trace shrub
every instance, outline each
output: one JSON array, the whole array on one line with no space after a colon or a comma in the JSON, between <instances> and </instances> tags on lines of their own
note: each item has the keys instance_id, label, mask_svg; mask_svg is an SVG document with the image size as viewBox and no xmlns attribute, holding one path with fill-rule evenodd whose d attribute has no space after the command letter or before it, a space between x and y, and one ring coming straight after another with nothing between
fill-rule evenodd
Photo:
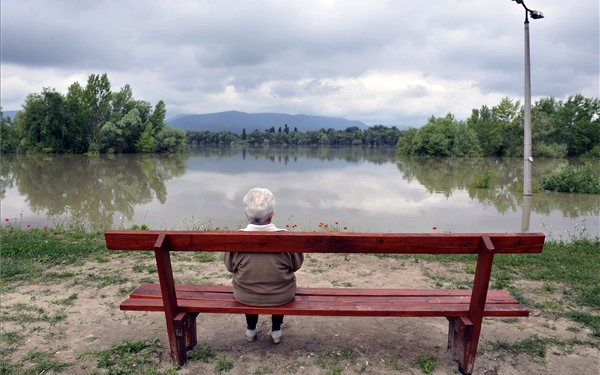
<instances>
[{"instance_id":1,"label":"shrub","mask_svg":"<svg viewBox=\"0 0 600 375\"><path fill-rule=\"evenodd\" d=\"M475 180L473 184L475 188L488 188L491 186L492 172L489 168L485 168L482 172L477 175L476 174Z\"/></svg>"},{"instance_id":2,"label":"shrub","mask_svg":"<svg viewBox=\"0 0 600 375\"><path fill-rule=\"evenodd\" d=\"M567 153L567 145L563 144L558 144L554 143L548 144L542 142L534 144L533 149L533 154L537 157L545 158L543 157L552 158L562 158L566 157Z\"/></svg>"},{"instance_id":3,"label":"shrub","mask_svg":"<svg viewBox=\"0 0 600 375\"><path fill-rule=\"evenodd\" d=\"M600 194L600 175L592 168L590 164L586 164L581 166L577 166L565 165L548 176L544 176L540 180L542 187L546 190L561 192L591 194Z\"/></svg>"}]
</instances>

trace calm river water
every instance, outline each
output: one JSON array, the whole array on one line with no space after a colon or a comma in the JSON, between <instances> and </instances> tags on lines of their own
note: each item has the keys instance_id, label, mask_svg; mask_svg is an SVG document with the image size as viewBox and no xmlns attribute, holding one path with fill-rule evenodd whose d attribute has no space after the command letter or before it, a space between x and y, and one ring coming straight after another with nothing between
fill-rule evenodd
<instances>
[{"instance_id":1,"label":"calm river water","mask_svg":"<svg viewBox=\"0 0 600 375\"><path fill-rule=\"evenodd\" d=\"M241 201L244 194L252 187L263 186L273 190L277 201L275 223L281 227L297 225L299 230L318 230L321 220L341 230L377 232L508 232L521 230L523 198L519 192L522 173L522 159L451 159L445 158L397 159L393 150L333 149L231 149L227 148L192 152L186 155L162 156L121 155L97 157L75 156L3 156L0 168L0 187L3 225L42 227L60 225L82 225L96 229L129 227L134 224L145 224L154 229L192 229L213 228L236 229L245 224ZM529 230L543 232L555 239L566 239L583 234L589 236L600 236L600 197L591 195L547 193L535 193L532 199ZM534 179L557 168L564 160L535 160ZM477 174L486 169L492 172L491 188L481 190L473 187ZM600 161L593 161L593 167L600 170Z\"/></svg>"}]
</instances>

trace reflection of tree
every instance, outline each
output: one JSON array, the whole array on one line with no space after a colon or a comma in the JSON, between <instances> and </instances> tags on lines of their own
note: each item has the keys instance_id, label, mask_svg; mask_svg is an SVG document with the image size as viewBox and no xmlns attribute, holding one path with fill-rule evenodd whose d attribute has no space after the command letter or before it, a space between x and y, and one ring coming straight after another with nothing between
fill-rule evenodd
<instances>
[{"instance_id":1,"label":"reflection of tree","mask_svg":"<svg viewBox=\"0 0 600 375\"><path fill-rule=\"evenodd\" d=\"M501 213L518 210L522 203L522 160L517 158L504 159L492 158L399 158L397 162L397 167L409 181L416 180L420 183L431 193L435 192L442 193L448 198L456 190L464 190L468 192L469 196L485 205L492 205ZM548 214L553 210L561 210L564 216L575 217L592 214L598 215L600 210L600 201L593 195L554 193L541 192L534 194L532 202L532 210L537 213ZM542 176L548 174L566 162L559 159L538 159L533 170L534 182ZM490 188L484 189L475 188L474 183L477 175L487 169L492 175ZM600 161L595 161L593 168L600 169Z\"/></svg>"},{"instance_id":2,"label":"reflection of tree","mask_svg":"<svg viewBox=\"0 0 600 375\"><path fill-rule=\"evenodd\" d=\"M250 147L246 148L236 147L206 147L193 150L193 155L199 155L205 157L231 157L238 154L242 154L243 158L265 159L275 162L287 164L291 162L296 162L299 158L316 159L327 161L343 160L352 163L358 163L362 161L366 161L376 164L394 163L396 156L395 148L376 147L307 147L289 146L291 147Z\"/></svg>"},{"instance_id":3,"label":"reflection of tree","mask_svg":"<svg viewBox=\"0 0 600 375\"><path fill-rule=\"evenodd\" d=\"M13 187L14 180L13 165L12 161L15 157L12 155L3 155L2 158L3 159L0 163L0 199L4 200L6 195L6 190Z\"/></svg>"},{"instance_id":4,"label":"reflection of tree","mask_svg":"<svg viewBox=\"0 0 600 375\"><path fill-rule=\"evenodd\" d=\"M118 212L128 219L133 219L135 205L151 202L154 196L163 204L167 195L165 181L173 177L185 173L185 155L177 155L145 156L127 155L100 157L72 156L37 156L17 157L12 161L14 177L20 193L27 198L32 211L43 212L49 217L57 217L70 214L70 219L77 223L85 223L95 228L106 228L111 226L113 215Z\"/></svg>"}]
</instances>

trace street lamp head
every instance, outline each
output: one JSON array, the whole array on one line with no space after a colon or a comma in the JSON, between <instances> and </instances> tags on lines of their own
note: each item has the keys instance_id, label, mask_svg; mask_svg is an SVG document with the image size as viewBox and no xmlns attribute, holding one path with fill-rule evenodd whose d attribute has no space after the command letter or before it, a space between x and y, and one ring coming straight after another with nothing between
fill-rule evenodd
<instances>
[{"instance_id":1,"label":"street lamp head","mask_svg":"<svg viewBox=\"0 0 600 375\"><path fill-rule=\"evenodd\" d=\"M530 16L534 19L539 19L544 18L543 12L535 10L530 10L529 12Z\"/></svg>"},{"instance_id":2,"label":"street lamp head","mask_svg":"<svg viewBox=\"0 0 600 375\"><path fill-rule=\"evenodd\" d=\"M523 0L511 0L514 1L518 4L523 4Z\"/></svg>"}]
</instances>

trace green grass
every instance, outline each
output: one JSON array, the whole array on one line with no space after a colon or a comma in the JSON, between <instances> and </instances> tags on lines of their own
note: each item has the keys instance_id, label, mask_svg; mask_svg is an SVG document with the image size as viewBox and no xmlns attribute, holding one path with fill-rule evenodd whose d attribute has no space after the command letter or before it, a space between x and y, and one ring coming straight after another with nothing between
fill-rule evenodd
<instances>
[{"instance_id":1,"label":"green grass","mask_svg":"<svg viewBox=\"0 0 600 375\"><path fill-rule=\"evenodd\" d=\"M29 279L38 277L51 266L75 264L107 252L106 247L102 233L88 233L76 230L58 231L47 231L35 229L26 230L16 229L0 230L0 241L2 248L0 255L0 262L2 266L0 270L0 280L4 283L8 281Z\"/></svg>"},{"instance_id":2,"label":"green grass","mask_svg":"<svg viewBox=\"0 0 600 375\"><path fill-rule=\"evenodd\" d=\"M353 349L346 346L341 349L337 350L332 350L324 353L320 353L316 358L317 365L323 369L327 369L326 374L335 375L342 374L342 370L343 364L347 364L351 362L351 360L357 356Z\"/></svg>"},{"instance_id":3,"label":"green grass","mask_svg":"<svg viewBox=\"0 0 600 375\"><path fill-rule=\"evenodd\" d=\"M73 363L59 361L53 358L53 351L44 352L38 351L30 351L25 356L22 364L29 368L21 373L26 374L34 374L57 373L61 373L73 365ZM29 367L29 362L34 366Z\"/></svg>"},{"instance_id":4,"label":"green grass","mask_svg":"<svg viewBox=\"0 0 600 375\"><path fill-rule=\"evenodd\" d=\"M18 348L26 342L26 337L19 332L15 331L6 331L0 333L0 354L3 354L17 350Z\"/></svg>"},{"instance_id":5,"label":"green grass","mask_svg":"<svg viewBox=\"0 0 600 375\"><path fill-rule=\"evenodd\" d=\"M228 358L226 355L220 355L215 358L215 370L218 372L227 372L233 369L233 364Z\"/></svg>"},{"instance_id":6,"label":"green grass","mask_svg":"<svg viewBox=\"0 0 600 375\"><path fill-rule=\"evenodd\" d=\"M205 363L209 363L215 356L210 346L206 344L202 344L204 345L198 346L193 350L189 352L188 353L188 358L191 360L199 360Z\"/></svg>"},{"instance_id":7,"label":"green grass","mask_svg":"<svg viewBox=\"0 0 600 375\"><path fill-rule=\"evenodd\" d=\"M171 367L164 369L159 368L160 358L160 346L158 338L153 340L133 341L127 340L112 346L108 349L94 353L97 358L97 367L101 369L106 369L107 373L111 375L116 375L175 374L178 367Z\"/></svg>"},{"instance_id":8,"label":"green grass","mask_svg":"<svg viewBox=\"0 0 600 375\"><path fill-rule=\"evenodd\" d=\"M52 302L59 305L68 306L72 306L74 302L78 297L78 293L74 293L69 296L63 299L59 299L59 300Z\"/></svg>"},{"instance_id":9,"label":"green grass","mask_svg":"<svg viewBox=\"0 0 600 375\"><path fill-rule=\"evenodd\" d=\"M2 306L2 309L0 313L0 321L11 321L22 324L26 324L36 322L45 322L53 325L63 321L68 317L64 310L60 310L52 314L50 314L43 308L24 303L15 303L14 305Z\"/></svg>"},{"instance_id":10,"label":"green grass","mask_svg":"<svg viewBox=\"0 0 600 375\"><path fill-rule=\"evenodd\" d=\"M428 374L429 374L435 370L436 364L436 358L429 355L421 355L416 361L416 363L423 373Z\"/></svg>"},{"instance_id":11,"label":"green grass","mask_svg":"<svg viewBox=\"0 0 600 375\"><path fill-rule=\"evenodd\" d=\"M577 339L561 339L554 337L541 337L537 335L533 335L521 340L514 342L500 341L492 342L492 346L494 350L498 350L506 352L514 356L521 354L525 354L535 359L541 360L545 358L548 350L548 346L554 346L559 348L566 352L573 352L573 347L579 345L599 348L600 344L596 341L585 341Z\"/></svg>"}]
</instances>

